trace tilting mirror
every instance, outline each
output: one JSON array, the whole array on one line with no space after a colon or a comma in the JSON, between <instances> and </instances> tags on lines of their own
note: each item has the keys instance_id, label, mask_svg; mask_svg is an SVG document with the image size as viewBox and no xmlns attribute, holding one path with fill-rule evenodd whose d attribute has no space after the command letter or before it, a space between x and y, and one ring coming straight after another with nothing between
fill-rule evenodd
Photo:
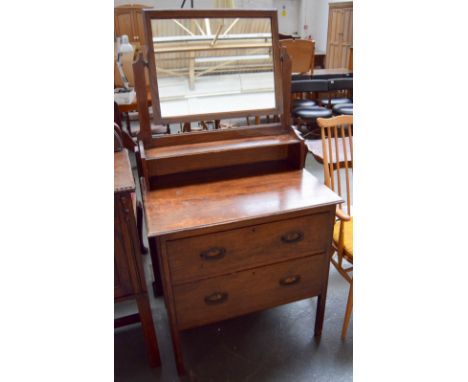
<instances>
[{"instance_id":1,"label":"tilting mirror","mask_svg":"<svg viewBox=\"0 0 468 382\"><path fill-rule=\"evenodd\" d=\"M155 123L165 123L229 118L235 116L279 114L279 76L277 44L277 27L273 22L273 11L253 11L249 13L236 11L211 11L209 16L202 18L203 11L157 11L146 12L146 27L150 27L149 63L155 76L151 83L155 108Z\"/></svg>"}]
</instances>

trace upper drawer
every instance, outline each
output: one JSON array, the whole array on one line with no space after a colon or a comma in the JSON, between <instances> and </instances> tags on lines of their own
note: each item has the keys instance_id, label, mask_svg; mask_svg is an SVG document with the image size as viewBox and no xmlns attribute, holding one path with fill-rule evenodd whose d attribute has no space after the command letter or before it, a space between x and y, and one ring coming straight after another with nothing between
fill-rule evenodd
<instances>
[{"instance_id":1,"label":"upper drawer","mask_svg":"<svg viewBox=\"0 0 468 382\"><path fill-rule=\"evenodd\" d=\"M252 267L263 265L325 251L331 238L326 232L331 221L327 212L308 216L252 226L238 229L171 241L167 241L167 250L173 283L178 284L241 270Z\"/></svg>"}]
</instances>

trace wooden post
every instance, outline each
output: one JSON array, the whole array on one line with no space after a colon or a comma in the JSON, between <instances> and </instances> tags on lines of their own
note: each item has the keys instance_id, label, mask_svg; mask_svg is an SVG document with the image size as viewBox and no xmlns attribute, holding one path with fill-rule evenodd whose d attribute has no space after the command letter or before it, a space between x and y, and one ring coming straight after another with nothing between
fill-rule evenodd
<instances>
[{"instance_id":1,"label":"wooden post","mask_svg":"<svg viewBox=\"0 0 468 382\"><path fill-rule=\"evenodd\" d=\"M137 99L137 109L139 117L140 129L138 135L138 139L142 141L146 147L149 147L151 143L151 125L148 107L148 94L146 86L145 69L147 65L142 52L140 52L136 60L133 64L134 77L136 97Z\"/></svg>"},{"instance_id":2,"label":"wooden post","mask_svg":"<svg viewBox=\"0 0 468 382\"><path fill-rule=\"evenodd\" d=\"M289 56L285 47L281 47L281 68L283 84L283 114L281 119L284 129L289 129L291 125L291 85L292 67L291 60Z\"/></svg>"},{"instance_id":3,"label":"wooden post","mask_svg":"<svg viewBox=\"0 0 468 382\"><path fill-rule=\"evenodd\" d=\"M189 86L190 90L194 90L195 74L195 53L193 50L191 53L190 51L189 66Z\"/></svg>"}]
</instances>

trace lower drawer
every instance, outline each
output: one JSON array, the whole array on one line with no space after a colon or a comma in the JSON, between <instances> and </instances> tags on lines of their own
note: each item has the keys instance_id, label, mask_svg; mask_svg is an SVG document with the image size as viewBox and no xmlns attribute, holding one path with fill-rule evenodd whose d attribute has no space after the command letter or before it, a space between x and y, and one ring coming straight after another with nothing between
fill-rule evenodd
<instances>
[{"instance_id":1,"label":"lower drawer","mask_svg":"<svg viewBox=\"0 0 468 382\"><path fill-rule=\"evenodd\" d=\"M324 278L328 264L325 254L307 257L218 277L196 282L174 286L174 295L177 320L179 329L185 329L210 323L294 301L318 295L323 288Z\"/></svg>"}]
</instances>

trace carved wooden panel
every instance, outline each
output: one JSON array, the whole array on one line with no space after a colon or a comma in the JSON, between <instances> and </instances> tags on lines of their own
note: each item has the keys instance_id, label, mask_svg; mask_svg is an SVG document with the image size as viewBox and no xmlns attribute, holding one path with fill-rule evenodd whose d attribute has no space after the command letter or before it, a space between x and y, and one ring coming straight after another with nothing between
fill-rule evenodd
<instances>
[{"instance_id":1,"label":"carved wooden panel","mask_svg":"<svg viewBox=\"0 0 468 382\"><path fill-rule=\"evenodd\" d=\"M126 226L121 205L119 201L119 196L115 194L114 199L114 298L120 298L129 295L133 292L126 252L129 250L128 235L126 232Z\"/></svg>"},{"instance_id":2,"label":"carved wooden panel","mask_svg":"<svg viewBox=\"0 0 468 382\"><path fill-rule=\"evenodd\" d=\"M331 3L329 9L328 32L327 44L326 67L329 68L344 68L348 67L350 49L353 44L353 2L347 2L345 3Z\"/></svg>"}]
</instances>

